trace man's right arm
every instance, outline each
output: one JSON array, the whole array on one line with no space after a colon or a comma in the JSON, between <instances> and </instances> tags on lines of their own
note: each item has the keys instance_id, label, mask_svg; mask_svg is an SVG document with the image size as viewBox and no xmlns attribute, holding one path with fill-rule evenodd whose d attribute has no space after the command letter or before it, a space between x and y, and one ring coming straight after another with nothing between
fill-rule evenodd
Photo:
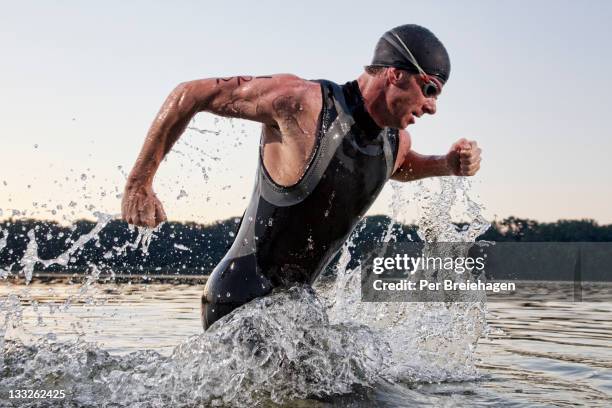
<instances>
[{"instance_id":1,"label":"man's right arm","mask_svg":"<svg viewBox=\"0 0 612 408\"><path fill-rule=\"evenodd\" d=\"M128 177L122 204L122 213L124 220L137 225L154 226L167 219L162 206L152 190L152 182L160 163L184 131L195 114L199 112L209 112L221 116L251 120L278 127L287 111L300 111L303 100L308 88L305 81L293 75L283 74L263 77L238 76L236 77L204 79L186 82L179 85L172 91L165 101L151 126L136 162Z\"/></svg>"}]
</instances>

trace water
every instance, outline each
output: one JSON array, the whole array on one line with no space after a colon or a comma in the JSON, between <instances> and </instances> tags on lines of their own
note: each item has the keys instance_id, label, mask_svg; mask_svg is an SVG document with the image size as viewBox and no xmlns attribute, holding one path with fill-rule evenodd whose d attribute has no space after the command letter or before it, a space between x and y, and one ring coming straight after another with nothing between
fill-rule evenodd
<instances>
[{"instance_id":1,"label":"water","mask_svg":"<svg viewBox=\"0 0 612 408\"><path fill-rule=\"evenodd\" d=\"M215 375L201 358L212 347L215 360L234 354L222 354L233 346L234 331L201 335L198 301L202 286L159 284L97 285L96 299L106 299L103 305L74 304L66 312L50 314L45 302L64 299L77 289L75 285L34 283L30 286L32 300L38 301L44 327L38 324L39 317L31 306L24 310L22 328L9 330L4 359L3 386L57 388L63 387L69 394L79 390L81 403L87 404L85 396L89 394L92 404L112 394L110 384L104 392L101 385L106 381L120 388L114 392L125 395L127 387L142 384L132 392L144 398L143 405L162 400L163 391L150 385L153 378L159 381L162 369L177 369L176 362L188 364L182 368L184 386L198 388L188 377L202 378ZM446 382L410 381L380 382L321 400L303 399L304 406L382 406L389 407L422 405L441 406L609 406L612 396L612 303L505 304L496 302L488 305L487 321L492 330L487 339L481 337L475 355L477 374L473 379ZM318 366L327 379L345 379L347 384L360 379L346 376L361 375L363 381L368 380L367 375L379 371L373 366L344 366L349 372L343 373L339 365L334 375L329 375L331 362L367 361L377 365L382 354L374 349L376 339L365 329L346 337L346 325L310 332L314 336L331 344L310 343L301 355L289 355L290 348L278 334L268 333L274 340L253 342L277 350L285 347L283 356L294 361L308 358L306 350L311 354L324 350L328 358L303 363L301 367L257 368L269 364L280 364L280 357L265 361L270 351L248 361L251 365L255 359L261 365L250 367L253 375L259 370L277 374L276 380L286 384L301 377L316 378ZM298 305L285 301L283 305L296 307L288 313L318 325L325 320L321 314L309 316L299 312L318 310L315 306L302 304L311 296L304 294ZM43 337L48 333L53 333L52 339L26 350L22 342ZM0 286L0 298L21 291L25 286ZM262 389L268 389L276 379L262 378ZM352 350L334 350L333 340ZM418 350L408 349L402 352L409 357L418 354ZM321 386L341 389L339 385L320 383ZM60 299L49 295L49 288L60 295ZM222 363L230 367L239 361L230 360ZM251 325L260 324L249 314ZM288 340L298 345L304 338ZM5 377L7 368L13 371L11 376ZM220 349L212 341L223 342ZM213 389L222 384L206 384ZM95 396L91 394L97 385L99 389ZM17 369L25 369L21 375L16 374ZM81 332L78 342L73 339Z\"/></svg>"},{"instance_id":2,"label":"water","mask_svg":"<svg viewBox=\"0 0 612 408\"><path fill-rule=\"evenodd\" d=\"M41 259L34 230L25 232L29 240L25 254L18 262L19 270L0 270L0 406L110 406L114 407L277 406L492 406L573 405L606 406L610 397L610 331L605 329L610 315L610 304L488 305L482 297L463 303L361 303L359 287L360 268L351 266L353 241L360 232L360 226L343 248L334 278L318 281L314 289L299 286L255 301L220 320L203 334L199 319L200 286L157 284L100 284L100 275L115 277L108 265L89 263L83 282L73 285L61 283L45 284L32 280L36 265L66 265L87 242L95 242L113 216L98 211L96 227L71 243L66 251L52 259ZM398 219L410 203L419 208L419 237L428 241L472 241L489 227L481 215L481 206L469 196L469 182L462 178L443 178L435 183L393 184L392 217ZM156 231L141 228L132 242L118 242L104 257L110 260L138 247L145 256ZM65 390L66 400L39 402L7 399L9 390ZM201 156L199 148L184 142L175 153L193 163L207 183L214 156ZM193 196L178 183L174 197L185 203ZM392 223L381 240L388 243L396 239ZM451 223L459 217L468 227L459 230ZM0 251L6 242L5 231L0 231ZM80 204L93 211L85 196ZM68 211L69 205L51 211ZM406 197L415 197L414 203L407 202Z\"/></svg>"}]
</instances>

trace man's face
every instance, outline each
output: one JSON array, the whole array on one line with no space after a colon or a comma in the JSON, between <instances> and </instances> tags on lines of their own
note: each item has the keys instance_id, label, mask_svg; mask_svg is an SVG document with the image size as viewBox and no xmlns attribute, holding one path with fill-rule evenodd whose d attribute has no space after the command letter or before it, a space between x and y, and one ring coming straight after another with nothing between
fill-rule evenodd
<instances>
[{"instance_id":1,"label":"man's face","mask_svg":"<svg viewBox=\"0 0 612 408\"><path fill-rule=\"evenodd\" d=\"M387 105L390 116L390 126L403 129L409 125L415 123L416 119L427 113L433 115L436 111L436 99L442 89L442 84L437 78L430 76L426 79L419 75L396 69L391 69L388 75ZM430 96L424 94L423 87L430 79L437 87L439 91Z\"/></svg>"}]
</instances>

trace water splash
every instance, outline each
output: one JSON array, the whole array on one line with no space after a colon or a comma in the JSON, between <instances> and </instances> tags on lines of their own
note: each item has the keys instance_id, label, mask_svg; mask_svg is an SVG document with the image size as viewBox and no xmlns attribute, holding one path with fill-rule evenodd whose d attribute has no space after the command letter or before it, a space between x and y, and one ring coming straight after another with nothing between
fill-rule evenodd
<instances>
[{"instance_id":1,"label":"water splash","mask_svg":"<svg viewBox=\"0 0 612 408\"><path fill-rule=\"evenodd\" d=\"M0 242L0 251L2 251L6 245L7 244L8 236L8 231L4 231L1 227L0 229L0 237L1 235ZM1 212L0 214L1 216Z\"/></svg>"},{"instance_id":2,"label":"water splash","mask_svg":"<svg viewBox=\"0 0 612 408\"><path fill-rule=\"evenodd\" d=\"M96 212L97 221L89 231L81 235L75 240L67 239L72 244L57 256L53 258L43 259L39 253L39 244L36 238L37 227L31 228L26 234L28 240L24 253L17 263L21 268L15 272L23 276L26 287L17 294L11 294L4 300L0 299L0 319L4 321L0 326L0 336L4 339L7 327L20 328L24 308L30 303L42 325L42 318L37 309L38 303L32 298L28 286L32 280L35 271L39 265L45 268L55 265L65 267L75 260L76 254L84 249L87 244L94 242L97 246L102 230L118 215L113 215ZM47 304L51 310L65 311L69 309L74 302L84 301L88 304L94 303L93 297L89 294L89 290L95 287L103 270L108 270L113 281L115 277L115 272L103 264L97 264L87 261L86 268L81 274L83 279L76 293L67 297L61 305L57 305L52 301ZM133 243L128 241L122 248L114 248L118 253L126 250L128 246L134 249L140 248L145 257L151 242L161 225L154 229L138 227L138 233ZM14 272L10 269L2 271L0 278L5 280L12 276ZM48 241L53 238L48 235L44 238ZM1 240L5 243L8 234Z\"/></svg>"},{"instance_id":3,"label":"water splash","mask_svg":"<svg viewBox=\"0 0 612 408\"><path fill-rule=\"evenodd\" d=\"M424 181L417 181L416 199L419 203L420 216L417 223L419 227L418 234L421 239L427 242L472 242L486 231L490 226L482 214L483 207L473 200L469 194L471 183L466 177L442 177L438 179L439 191L437 192ZM461 215L464 223L467 228L461 229L453 222L453 206L460 204L460 197L467 206Z\"/></svg>"},{"instance_id":4,"label":"water splash","mask_svg":"<svg viewBox=\"0 0 612 408\"><path fill-rule=\"evenodd\" d=\"M459 303L444 303L360 302L361 271L359 266L352 270L348 268L355 234L343 248L333 289L325 288L321 291L324 297L327 290L333 295L328 295L330 321L363 324L376 330L380 339L391 347L394 364L386 374L392 378L415 382L461 381L477 377L475 350L478 339L486 330L485 307L482 297ZM488 229L488 224L482 219L481 208L468 196L469 186L463 178L443 178L439 180L441 188L439 194L432 194L423 182L416 184L416 200L421 215L417 223L419 236L427 242L469 242ZM391 204L391 212L394 220L408 211L410 185L392 182L393 200ZM459 197L458 192L470 203L465 214L470 217L467 230L459 230L453 222L451 212ZM382 238L383 245L395 239L392 220Z\"/></svg>"},{"instance_id":5,"label":"water splash","mask_svg":"<svg viewBox=\"0 0 612 408\"><path fill-rule=\"evenodd\" d=\"M78 336L73 342L58 342L52 333L28 345L5 336L7 326L18 327L25 307L38 307L26 294L12 294L0 301L0 348L1 393L13 388L50 389L70 389L69 401L77 405L95 405L104 400L110 406L248 406L351 393L358 387L375 387L382 383L401 381L419 382L458 381L475 378L474 352L476 343L484 328L484 307L482 302L445 303L363 303L360 298L360 266L350 268L356 239L366 226L361 223L343 248L336 269L336 279L318 282L314 291L305 287L297 287L252 302L222 319L208 331L185 340L168 357L146 349L123 356L112 355L97 345L83 342ZM461 178L440 178L440 193L433 192L425 183L418 183L415 202L420 211L418 236L427 241L472 241L488 227L478 204L469 197L469 181ZM82 236L60 255L52 259L40 259L35 230L29 230L27 248L19 263L26 282L30 282L35 266L67 265L74 254L88 242L99 240L100 232L113 217L101 215L93 229ZM155 229L138 228L136 238L131 242L119 243L108 254L109 259L140 247L145 256L159 227ZM64 311L76 300L84 298L95 285L104 267L89 263L85 281L75 295L65 300ZM393 193L392 216L396 221L407 210L408 184L392 183ZM462 229L453 224L452 210L461 199L466 202L467 228ZM390 223L381 238L381 242L390 243L397 239L394 221ZM187 142L179 145L178 154L191 160L193 155L180 152L181 147L203 154ZM202 160L196 163L207 181L207 168ZM0 251L9 235L1 232ZM175 248L186 251L188 247L175 243ZM218 160L214 155L204 155L211 160Z\"/></svg>"},{"instance_id":6,"label":"water splash","mask_svg":"<svg viewBox=\"0 0 612 408\"><path fill-rule=\"evenodd\" d=\"M163 226L165 223L160 223L154 228L129 225L129 230L132 231L136 230L137 234L133 242L127 241L121 245L113 246L112 251L108 251L104 257L109 260L115 256L122 256L126 255L128 249L137 250L140 248L143 255L147 256L149 252L149 247L153 239Z\"/></svg>"},{"instance_id":7,"label":"water splash","mask_svg":"<svg viewBox=\"0 0 612 408\"><path fill-rule=\"evenodd\" d=\"M168 358L151 351L140 351L124 356L113 356L95 346L78 340L66 343L53 342L45 338L28 347L18 342L7 342L4 358L7 375L0 385L4 390L19 387L71 390L70 401L84 405L106 400L109 405L154 407L177 406L252 406L269 400L278 404L292 400L349 393L357 386L369 386L380 379L381 370L390 365L389 351L368 327L330 323L324 307L312 290L306 287L296 287L255 301L220 320L206 332L188 339L176 347Z\"/></svg>"}]
</instances>

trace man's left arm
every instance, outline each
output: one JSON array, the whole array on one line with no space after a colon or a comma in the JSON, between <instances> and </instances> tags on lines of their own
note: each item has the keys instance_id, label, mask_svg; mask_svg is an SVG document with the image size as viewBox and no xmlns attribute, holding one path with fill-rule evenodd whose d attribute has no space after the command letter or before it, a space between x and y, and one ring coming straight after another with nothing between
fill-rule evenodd
<instances>
[{"instance_id":1,"label":"man's left arm","mask_svg":"<svg viewBox=\"0 0 612 408\"><path fill-rule=\"evenodd\" d=\"M476 174L480 168L481 156L481 150L475 141L470 141L463 138L454 143L447 154L443 155L423 155L418 153L411 149L411 143L410 136L405 130L400 130L400 135L398 153L395 170L391 178L400 181L411 181L428 177L451 176L472 176Z\"/></svg>"}]
</instances>

